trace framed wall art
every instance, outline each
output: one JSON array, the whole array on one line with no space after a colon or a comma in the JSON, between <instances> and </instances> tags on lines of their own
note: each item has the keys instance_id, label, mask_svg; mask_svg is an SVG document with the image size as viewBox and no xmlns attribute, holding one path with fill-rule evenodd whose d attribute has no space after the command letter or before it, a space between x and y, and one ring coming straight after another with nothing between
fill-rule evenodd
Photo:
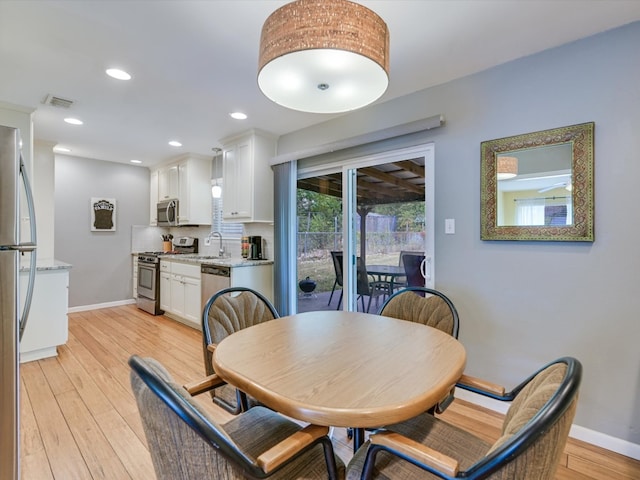
<instances>
[{"instance_id":1,"label":"framed wall art","mask_svg":"<svg viewBox=\"0 0 640 480\"><path fill-rule=\"evenodd\" d=\"M90 202L91 208L91 231L116 231L116 199L112 198L92 197Z\"/></svg>"}]
</instances>

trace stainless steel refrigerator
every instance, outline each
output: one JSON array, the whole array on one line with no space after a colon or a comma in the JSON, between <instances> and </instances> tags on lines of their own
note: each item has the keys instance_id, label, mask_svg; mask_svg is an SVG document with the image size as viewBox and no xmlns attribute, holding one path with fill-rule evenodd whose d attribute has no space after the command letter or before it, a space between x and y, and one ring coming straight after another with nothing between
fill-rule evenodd
<instances>
[{"instance_id":1,"label":"stainless steel refrigerator","mask_svg":"<svg viewBox=\"0 0 640 480\"><path fill-rule=\"evenodd\" d=\"M36 264L35 248L36 244L35 213L32 194L21 154L21 143L19 129L0 125L0 383L0 480L18 480L20 467L19 400L19 343L26 324L35 280ZM28 288L25 295L20 295L19 288L20 266L26 264L26 257L30 257ZM21 236L21 220L28 216L30 238L26 240Z\"/></svg>"}]
</instances>

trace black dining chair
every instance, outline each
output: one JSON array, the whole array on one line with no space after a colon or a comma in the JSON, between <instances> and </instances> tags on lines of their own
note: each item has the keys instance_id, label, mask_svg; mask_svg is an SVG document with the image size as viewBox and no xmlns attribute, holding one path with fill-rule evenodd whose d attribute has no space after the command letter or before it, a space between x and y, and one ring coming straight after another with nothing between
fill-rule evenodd
<instances>
[{"instance_id":1,"label":"black dining chair","mask_svg":"<svg viewBox=\"0 0 640 480\"><path fill-rule=\"evenodd\" d=\"M393 425L373 434L354 455L347 468L347 480L378 480L401 479L405 480L466 479L476 480L553 479L565 446L575 413L582 374L582 365L575 358L563 357L544 366L508 393L505 388L486 381L463 375L457 386L491 398L509 403L510 407L504 419L500 437L493 443L486 442L471 432L455 426L430 415L421 415L418 422Z\"/></svg>"},{"instance_id":2,"label":"black dining chair","mask_svg":"<svg viewBox=\"0 0 640 480\"><path fill-rule=\"evenodd\" d=\"M275 308L268 299L258 292L252 289L244 287L232 287L218 291L208 300L203 310L202 319L202 333L204 364L206 375L215 374L212 364L212 355L216 345L229 335L239 330L280 317ZM242 392L229 385L224 385L210 391L214 402L231 413L236 414L246 410L256 403Z\"/></svg>"},{"instance_id":3,"label":"black dining chair","mask_svg":"<svg viewBox=\"0 0 640 480\"><path fill-rule=\"evenodd\" d=\"M184 480L211 478L226 480L236 480L248 478L271 478L285 480L300 478L321 480L343 478L344 464L334 453L331 441L327 435L329 427L313 425L302 426L269 409L258 406L240 414L223 424L214 421L197 402L195 396L221 384L222 380L216 374L183 387L176 383L164 367L155 360L134 355L129 359L131 385L137 404L157 480Z\"/></svg>"}]
</instances>

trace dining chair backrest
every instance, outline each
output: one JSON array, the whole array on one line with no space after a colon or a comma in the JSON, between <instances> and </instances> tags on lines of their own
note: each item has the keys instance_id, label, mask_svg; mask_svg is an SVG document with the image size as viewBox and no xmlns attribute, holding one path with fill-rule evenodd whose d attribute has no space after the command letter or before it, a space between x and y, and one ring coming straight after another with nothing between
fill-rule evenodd
<instances>
[{"instance_id":1,"label":"dining chair backrest","mask_svg":"<svg viewBox=\"0 0 640 480\"><path fill-rule=\"evenodd\" d=\"M452 302L446 295L439 291L425 287L408 287L398 291L388 298L381 308L379 314L381 315L419 323L436 328L457 338L459 329L459 317L456 309Z\"/></svg>"},{"instance_id":2,"label":"dining chair backrest","mask_svg":"<svg viewBox=\"0 0 640 480\"><path fill-rule=\"evenodd\" d=\"M331 251L331 254L334 268L335 276L335 280L338 286L343 286L343 252L335 251Z\"/></svg>"},{"instance_id":3,"label":"dining chair backrest","mask_svg":"<svg viewBox=\"0 0 640 480\"><path fill-rule=\"evenodd\" d=\"M280 317L275 308L266 297L252 289L244 287L231 287L219 291L210 298L203 309L202 326L203 351L205 370L207 375L215 373L212 364L212 353L208 348L211 344L216 345L229 335L245 328ZM221 406L232 413L237 414L242 408L239 394L232 386L226 385L210 392L214 401Z\"/></svg>"},{"instance_id":4,"label":"dining chair backrest","mask_svg":"<svg viewBox=\"0 0 640 480\"><path fill-rule=\"evenodd\" d=\"M491 447L482 460L468 470L473 474L480 475L484 472L494 471L487 478L502 480L518 478L552 478L562 455L575 414L582 374L582 367L579 361L571 357L563 357L542 368L506 395L512 398L510 406L505 416L500 437Z\"/></svg>"},{"instance_id":5,"label":"dining chair backrest","mask_svg":"<svg viewBox=\"0 0 640 480\"><path fill-rule=\"evenodd\" d=\"M421 266L425 258L425 254L406 254L402 256L403 264L405 271L407 282L407 286L425 286L425 278L421 270Z\"/></svg>"},{"instance_id":6,"label":"dining chair backrest","mask_svg":"<svg viewBox=\"0 0 640 480\"><path fill-rule=\"evenodd\" d=\"M146 478L155 478L159 480L185 480L203 478L214 478L222 480L239 480L247 478L272 478L280 480L288 480L292 478L323 479L340 477L344 466L335 456L328 436L319 431L306 447L294 438L304 428L279 414L263 407L256 407L235 417L223 424L216 422L185 388L176 383L164 367L155 360L134 355L129 359L131 385L137 404L155 472L155 477L150 471ZM288 441L292 442L287 450L279 449L283 456L280 462L262 454Z\"/></svg>"},{"instance_id":7,"label":"dining chair backrest","mask_svg":"<svg viewBox=\"0 0 640 480\"><path fill-rule=\"evenodd\" d=\"M571 357L562 357L544 366L508 393L497 393L489 382L465 383L464 376L456 386L504 402L511 402L504 420L500 436L492 445L473 432L453 425L434 416L421 415L411 424L397 424L371 436L369 441L354 456L348 467L347 480L403 478L407 480L436 479L442 478L476 480L553 479L564 450L576 409L582 370L581 362ZM413 441L430 448L428 456L417 455L424 451ZM393 455L384 455L377 461L379 454L385 451Z\"/></svg>"},{"instance_id":8,"label":"dining chair backrest","mask_svg":"<svg viewBox=\"0 0 640 480\"><path fill-rule=\"evenodd\" d=\"M132 356L129 361L131 368L131 385L138 407L157 478L164 479L197 478L205 473L222 472L229 467L226 457L234 459L237 464L243 464L243 455L221 426L204 413L181 386L175 383L169 373L154 359Z\"/></svg>"}]
</instances>

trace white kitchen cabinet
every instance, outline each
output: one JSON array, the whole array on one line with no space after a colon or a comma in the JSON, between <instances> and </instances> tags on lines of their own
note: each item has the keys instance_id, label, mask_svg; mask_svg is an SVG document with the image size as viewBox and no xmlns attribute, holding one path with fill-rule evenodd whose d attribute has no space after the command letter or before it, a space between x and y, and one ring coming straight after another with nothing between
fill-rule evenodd
<instances>
[{"instance_id":1,"label":"white kitchen cabinet","mask_svg":"<svg viewBox=\"0 0 640 480\"><path fill-rule=\"evenodd\" d=\"M157 204L159 197L159 170L153 170L150 174L150 225L153 226L157 225Z\"/></svg>"},{"instance_id":2,"label":"white kitchen cabinet","mask_svg":"<svg viewBox=\"0 0 640 480\"><path fill-rule=\"evenodd\" d=\"M252 130L238 136L222 139L223 153L223 220L236 223L259 222L273 222L273 172L270 165L270 159L276 155L276 141L275 137L265 132Z\"/></svg>"},{"instance_id":3,"label":"white kitchen cabinet","mask_svg":"<svg viewBox=\"0 0 640 480\"><path fill-rule=\"evenodd\" d=\"M45 269L38 268L30 311L25 329L20 345L20 362L27 362L57 355L57 346L65 344L68 339L68 298L69 268ZM28 272L20 271L20 289L22 296L26 291L28 280ZM23 297L20 302L25 302Z\"/></svg>"},{"instance_id":4,"label":"white kitchen cabinet","mask_svg":"<svg viewBox=\"0 0 640 480\"><path fill-rule=\"evenodd\" d=\"M178 164L179 193L178 197L179 203L179 212L178 225L210 225L212 220L211 181L211 173L212 159L208 157L203 157L191 155L186 158L182 159Z\"/></svg>"},{"instance_id":5,"label":"white kitchen cabinet","mask_svg":"<svg viewBox=\"0 0 640 480\"><path fill-rule=\"evenodd\" d=\"M161 167L158 171L158 200L160 201L170 199L178 198L179 194L179 168L177 164Z\"/></svg>"},{"instance_id":6,"label":"white kitchen cabinet","mask_svg":"<svg viewBox=\"0 0 640 480\"><path fill-rule=\"evenodd\" d=\"M201 287L200 264L187 264L169 261L161 261L160 284L160 308L164 310L166 314L192 326L200 329L201 322L200 318L202 309L201 302Z\"/></svg>"},{"instance_id":7,"label":"white kitchen cabinet","mask_svg":"<svg viewBox=\"0 0 640 480\"><path fill-rule=\"evenodd\" d=\"M179 209L178 226L191 225L210 225L212 217L211 202L211 172L212 158L191 154L187 154L175 159L169 164L163 166L151 173L150 198L150 225L157 225L157 202L169 199L178 199ZM154 181L157 185L154 193Z\"/></svg>"}]
</instances>

